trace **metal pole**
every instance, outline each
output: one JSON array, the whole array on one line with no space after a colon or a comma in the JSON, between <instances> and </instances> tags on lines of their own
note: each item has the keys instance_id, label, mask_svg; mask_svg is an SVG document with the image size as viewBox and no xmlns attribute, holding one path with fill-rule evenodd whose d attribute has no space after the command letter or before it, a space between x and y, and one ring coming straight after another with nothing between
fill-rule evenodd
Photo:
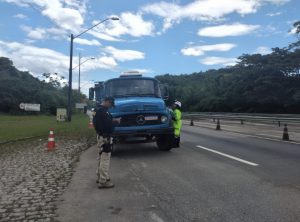
<instances>
[{"instance_id":1,"label":"metal pole","mask_svg":"<svg viewBox=\"0 0 300 222\"><path fill-rule=\"evenodd\" d=\"M81 72L80 74L81 70L81 66L80 68L81 64L81 54L79 51L79 71L78 84L78 90L80 95L80 78Z\"/></svg>"},{"instance_id":2,"label":"metal pole","mask_svg":"<svg viewBox=\"0 0 300 222\"><path fill-rule=\"evenodd\" d=\"M70 39L70 57L69 74L69 80L68 95L68 99L67 116L68 114L67 119L70 123L71 122L72 110L71 104L72 90L72 65L73 49L73 42L74 38L73 34L71 34Z\"/></svg>"}]
</instances>

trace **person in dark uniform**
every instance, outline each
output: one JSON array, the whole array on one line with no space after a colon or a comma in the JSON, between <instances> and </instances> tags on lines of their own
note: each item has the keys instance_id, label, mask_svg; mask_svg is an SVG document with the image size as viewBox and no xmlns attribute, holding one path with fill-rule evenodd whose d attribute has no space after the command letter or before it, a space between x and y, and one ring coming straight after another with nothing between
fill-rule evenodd
<instances>
[{"instance_id":1,"label":"person in dark uniform","mask_svg":"<svg viewBox=\"0 0 300 222\"><path fill-rule=\"evenodd\" d=\"M94 117L94 122L93 120L94 125L97 135L97 144L99 151L98 163L97 170L97 178L96 182L98 183L98 188L102 189L103 188L111 188L115 186L110 180L109 172L110 162L112 147L112 134L114 129L114 125L111 114L108 111L109 108L114 106L114 98L110 97L106 97L102 102L97 108Z\"/></svg>"}]
</instances>

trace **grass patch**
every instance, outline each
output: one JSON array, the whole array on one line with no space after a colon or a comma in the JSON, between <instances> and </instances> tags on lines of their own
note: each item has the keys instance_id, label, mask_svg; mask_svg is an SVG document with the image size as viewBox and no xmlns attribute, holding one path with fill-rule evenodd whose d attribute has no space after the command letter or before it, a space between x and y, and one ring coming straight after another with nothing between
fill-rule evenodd
<instances>
[{"instance_id":1,"label":"grass patch","mask_svg":"<svg viewBox=\"0 0 300 222\"><path fill-rule=\"evenodd\" d=\"M39 116L18 116L4 115L0 115L0 143L8 141L20 139L30 137L48 137L50 128L53 128L56 136L89 137L95 135L95 129L88 129L89 116L82 114L77 114L72 116L72 122L57 122L55 116L37 115Z\"/></svg>"}]
</instances>

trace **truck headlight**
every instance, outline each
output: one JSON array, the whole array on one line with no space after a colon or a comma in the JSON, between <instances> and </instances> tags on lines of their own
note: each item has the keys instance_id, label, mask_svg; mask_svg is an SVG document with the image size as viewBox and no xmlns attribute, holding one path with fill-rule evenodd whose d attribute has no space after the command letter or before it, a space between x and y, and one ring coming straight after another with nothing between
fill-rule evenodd
<instances>
[{"instance_id":1,"label":"truck headlight","mask_svg":"<svg viewBox=\"0 0 300 222\"><path fill-rule=\"evenodd\" d=\"M161 121L162 123L166 123L168 119L168 117L164 115L161 116Z\"/></svg>"}]
</instances>

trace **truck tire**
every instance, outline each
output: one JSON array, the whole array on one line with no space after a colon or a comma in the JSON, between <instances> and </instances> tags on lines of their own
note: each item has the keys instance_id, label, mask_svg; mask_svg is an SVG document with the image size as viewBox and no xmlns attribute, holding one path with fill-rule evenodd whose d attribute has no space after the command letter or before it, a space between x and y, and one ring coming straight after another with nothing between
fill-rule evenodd
<instances>
[{"instance_id":1,"label":"truck tire","mask_svg":"<svg viewBox=\"0 0 300 222\"><path fill-rule=\"evenodd\" d=\"M161 136L157 136L156 140L156 144L157 144L159 150L164 151L168 151L172 149L173 147L173 135L159 135Z\"/></svg>"}]
</instances>

